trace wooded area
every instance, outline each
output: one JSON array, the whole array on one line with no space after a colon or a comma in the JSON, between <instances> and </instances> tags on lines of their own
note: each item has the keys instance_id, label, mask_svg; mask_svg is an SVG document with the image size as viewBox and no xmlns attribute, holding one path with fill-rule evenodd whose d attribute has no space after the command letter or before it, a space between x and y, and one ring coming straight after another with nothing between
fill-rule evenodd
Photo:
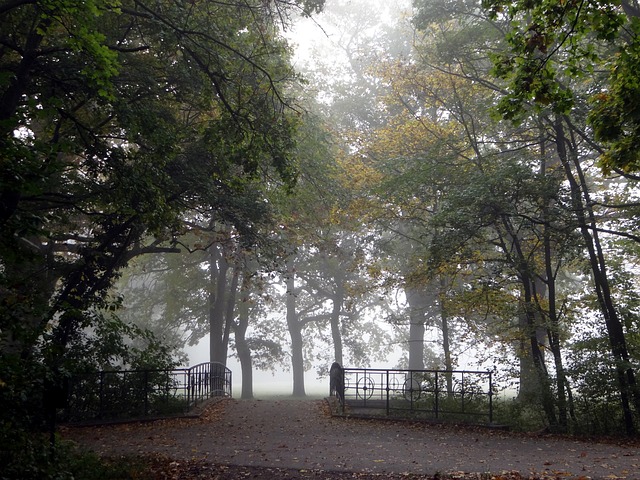
<instances>
[{"instance_id":1,"label":"wooded area","mask_svg":"<svg viewBox=\"0 0 640 480\"><path fill-rule=\"evenodd\" d=\"M414 0L413 5L386 4L375 10L362 1L245 1L233 3L204 0L8 0L0 5L0 428L5 464L20 450L35 466L48 452L30 433L44 431L71 375L101 370L176 366L184 362L183 348L209 337L211 361L225 363L232 354L242 363L242 397L251 398L253 370L291 368L294 396L305 396L304 372L313 367L324 376L333 361L358 368L395 360L400 368L495 368L499 393L514 397L512 411L535 417L537 424L558 432L635 434L640 426L638 262L639 258L640 90L640 8L635 1L590 1ZM315 21L321 25L328 41L296 58L291 33Z\"/></svg>"}]
</instances>

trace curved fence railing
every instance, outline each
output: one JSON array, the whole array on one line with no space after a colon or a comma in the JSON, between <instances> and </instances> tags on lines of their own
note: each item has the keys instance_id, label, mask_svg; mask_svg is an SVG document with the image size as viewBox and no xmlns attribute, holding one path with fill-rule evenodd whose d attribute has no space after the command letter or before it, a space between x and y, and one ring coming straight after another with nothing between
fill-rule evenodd
<instances>
[{"instance_id":1,"label":"curved fence railing","mask_svg":"<svg viewBox=\"0 0 640 480\"><path fill-rule=\"evenodd\" d=\"M476 421L480 418L493 424L493 401L494 389L492 371L470 371L376 369L342 368L342 378L343 392L340 404L343 414L346 410L372 415L381 415L419 419L466 421Z\"/></svg>"},{"instance_id":2,"label":"curved fence railing","mask_svg":"<svg viewBox=\"0 0 640 480\"><path fill-rule=\"evenodd\" d=\"M139 370L103 371L95 373L75 375L70 380L66 405L59 413L59 421L74 423L169 416L186 413L203 401L211 397L232 395L232 372L225 365L218 363L203 363L192 367L167 370Z\"/></svg>"}]
</instances>

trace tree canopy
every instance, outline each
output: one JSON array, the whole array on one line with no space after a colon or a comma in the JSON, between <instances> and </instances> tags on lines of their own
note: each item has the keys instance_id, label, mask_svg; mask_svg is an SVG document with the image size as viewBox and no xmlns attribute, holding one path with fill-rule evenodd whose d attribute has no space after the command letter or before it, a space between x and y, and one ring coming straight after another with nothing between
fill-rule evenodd
<instances>
[{"instance_id":1,"label":"tree canopy","mask_svg":"<svg viewBox=\"0 0 640 480\"><path fill-rule=\"evenodd\" d=\"M494 19L506 19L509 23L509 30L505 38L509 48L494 56L495 74L507 81L508 94L500 101L499 110L508 118L519 118L523 108L552 105L555 112L566 113L576 106L576 97L587 96L590 100L588 120L594 131L594 136L603 146L599 163L606 174L614 171L636 173L640 167L638 156L638 118L636 100L638 95L637 74L639 59L638 35L640 31L640 10L636 1L591 1L561 2L551 1L535 2L504 2L500 0L484 0L483 5ZM580 86L591 77L596 83L586 90Z\"/></svg>"},{"instance_id":2,"label":"tree canopy","mask_svg":"<svg viewBox=\"0 0 640 480\"><path fill-rule=\"evenodd\" d=\"M587 431L603 418L584 401L589 398L614 410L629 434L636 431L640 416L640 388L638 384L637 288L640 122L637 104L640 10L635 2L460 0L414 0L411 15L375 11L358 1L334 3L317 21L324 22L327 44L313 51L302 75L293 68L293 51L283 36L295 14L304 17L321 13L323 1L63 0L12 0L0 8L0 405L19 405L30 429L43 420L36 414L49 387L79 369L173 362L165 344L124 319L143 316L175 343L209 337L212 360L224 362L234 349L249 382L254 368L291 361L295 394L304 395L304 372L314 363L321 375L333 359L365 365L395 349L396 362L413 368L502 367L500 385L517 385L516 406L534 407L545 425L557 431ZM131 310L120 319L116 313L123 305ZM155 255L147 261L131 262L143 254Z\"/></svg>"},{"instance_id":3,"label":"tree canopy","mask_svg":"<svg viewBox=\"0 0 640 480\"><path fill-rule=\"evenodd\" d=\"M111 305L106 293L131 258L145 253L177 251L180 237L195 224L219 221L234 226L246 246L258 242L257 226L269 220L268 189L293 188L297 174L293 139L301 110L293 88L299 79L290 64L290 50L280 31L293 13L307 15L321 10L323 2L216 2L123 0L57 1L5 1L0 8L0 325L1 400L3 407L27 397L36 404L43 399L40 385L30 379L64 375L75 366L67 361L68 350L94 323L95 311ZM12 417L7 425L21 421L34 422L33 415Z\"/></svg>"}]
</instances>

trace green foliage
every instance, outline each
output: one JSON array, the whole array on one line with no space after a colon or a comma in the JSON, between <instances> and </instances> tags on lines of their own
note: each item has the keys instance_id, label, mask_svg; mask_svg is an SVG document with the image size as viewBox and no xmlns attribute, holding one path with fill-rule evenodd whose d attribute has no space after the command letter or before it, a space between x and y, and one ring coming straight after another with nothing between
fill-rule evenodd
<instances>
[{"instance_id":1,"label":"green foliage","mask_svg":"<svg viewBox=\"0 0 640 480\"><path fill-rule=\"evenodd\" d=\"M494 423L498 425L504 425L515 431L531 432L535 431L539 431L547 427L547 423L544 415L542 412L538 403L530 402L526 402L510 397L501 398L497 397L494 401Z\"/></svg>"},{"instance_id":2,"label":"green foliage","mask_svg":"<svg viewBox=\"0 0 640 480\"><path fill-rule=\"evenodd\" d=\"M171 370L149 370L115 370L97 373L77 374L72 377L68 406L60 417L62 421L76 423L110 420L136 419L183 414L188 411L189 405L184 393L183 387L179 388L178 377L174 377Z\"/></svg>"},{"instance_id":3,"label":"green foliage","mask_svg":"<svg viewBox=\"0 0 640 480\"><path fill-rule=\"evenodd\" d=\"M589 114L589 122L594 127L594 137L608 147L600 159L601 166L605 174L609 174L613 170L620 170L627 173L640 171L640 159L639 155L640 139L640 111L636 101L640 92L640 78L638 74L640 66L640 44L636 41L620 52L610 61L609 84L607 90L592 96L592 108ZM635 21L632 25L635 37L640 26L640 21Z\"/></svg>"},{"instance_id":4,"label":"green foliage","mask_svg":"<svg viewBox=\"0 0 640 480\"><path fill-rule=\"evenodd\" d=\"M45 381L52 376L42 364L31 359L24 360L16 356L1 356L0 361L0 424L6 436L12 431L23 432L18 435L26 435L34 429L43 431L47 426L47 413L43 409Z\"/></svg>"},{"instance_id":5,"label":"green foliage","mask_svg":"<svg viewBox=\"0 0 640 480\"><path fill-rule=\"evenodd\" d=\"M175 251L178 239L186 230L185 219L234 224L245 247L258 244L258 227L270 221L267 191L295 185L297 170L292 154L297 125L296 100L288 91L297 80L291 66L289 48L279 33L279 21L286 21L293 8L310 13L321 8L322 2L285 3L252 1L240 4L180 1L46 0L34 2L12 2L0 8L0 207L0 394L3 420L19 412L21 428L39 429L46 420L40 413L49 384L58 385L73 373L117 367L165 367L173 364L170 351L155 338L109 314L108 292L129 260L144 253Z\"/></svg>"},{"instance_id":6,"label":"green foliage","mask_svg":"<svg viewBox=\"0 0 640 480\"><path fill-rule=\"evenodd\" d=\"M481 3L495 21L508 21L507 48L492 55L494 75L505 82L507 94L502 97L496 109L502 118L519 121L534 112L550 111L560 114L568 114L580 96L591 96L591 106L588 117L589 124L593 127L595 139L603 143L605 150L600 159L600 165L605 175L614 170L631 173L639 170L638 150L640 131L640 118L635 100L638 94L638 67L640 63L640 50L638 44L640 25L637 8L625 1L619 3L606 1L584 2L529 1L507 2L500 0L485 0ZM607 73L603 78L598 72L604 69ZM590 82L593 86L585 88Z\"/></svg>"},{"instance_id":7,"label":"green foliage","mask_svg":"<svg viewBox=\"0 0 640 480\"><path fill-rule=\"evenodd\" d=\"M0 460L3 466L0 476L1 480L72 480L76 479L89 480L129 480L148 478L148 466L144 460L122 458L115 460L105 460L92 453L81 452L76 446L58 439L53 447L46 436L36 435L26 435L21 431L0 429Z\"/></svg>"},{"instance_id":8,"label":"green foliage","mask_svg":"<svg viewBox=\"0 0 640 480\"><path fill-rule=\"evenodd\" d=\"M571 427L574 432L578 433L604 435L614 434L619 431L619 427L622 414L619 403L619 388L614 374L615 367L608 354L609 347L607 338L602 336L595 336L576 343L571 351L568 368L568 374L575 379L574 398L575 417Z\"/></svg>"},{"instance_id":9,"label":"green foliage","mask_svg":"<svg viewBox=\"0 0 640 480\"><path fill-rule=\"evenodd\" d=\"M606 435L619 434L620 429L619 425L623 416L619 399L619 386L614 362L609 352L610 348L609 339L603 327L592 321L583 322L582 331L578 333L568 353L568 362L567 374L572 380L572 386L574 401L574 412L571 425L571 431L580 434ZM628 339L630 349L635 350L637 346L637 338L629 334ZM629 297L634 297L635 293L633 288L624 289L624 284L620 284L621 289L627 293Z\"/></svg>"},{"instance_id":10,"label":"green foliage","mask_svg":"<svg viewBox=\"0 0 640 480\"><path fill-rule=\"evenodd\" d=\"M298 0L295 4L301 5L304 16L310 16L314 13L320 13L323 9L325 4L325 0L304 0L302 1Z\"/></svg>"},{"instance_id":11,"label":"green foliage","mask_svg":"<svg viewBox=\"0 0 640 480\"><path fill-rule=\"evenodd\" d=\"M174 368L177 364L173 350L159 339L151 332L136 325L123 322L115 312L97 311L86 312L86 322L91 328L76 332L73 338L69 341L65 355L66 370L70 373L78 373L95 372L114 368L135 369L167 369Z\"/></svg>"},{"instance_id":12,"label":"green foliage","mask_svg":"<svg viewBox=\"0 0 640 480\"><path fill-rule=\"evenodd\" d=\"M124 323L114 313L91 312L84 321L92 328L77 331L69 341L62 360L53 363L51 359L59 356L54 345L43 338L39 355L24 359L16 355L0 355L0 422L9 430L36 432L49 428L57 408L64 407L69 400L76 401L80 393L69 387L82 383L80 379L87 374L97 378L97 372L103 370L136 369L153 369L168 370L176 367L175 358L171 349L159 341L149 332ZM146 378L151 398L157 389L161 398L159 404L167 404L164 392L167 382L166 373ZM123 399L125 408L143 408L139 390L132 395L139 395L136 402L129 397Z\"/></svg>"}]
</instances>

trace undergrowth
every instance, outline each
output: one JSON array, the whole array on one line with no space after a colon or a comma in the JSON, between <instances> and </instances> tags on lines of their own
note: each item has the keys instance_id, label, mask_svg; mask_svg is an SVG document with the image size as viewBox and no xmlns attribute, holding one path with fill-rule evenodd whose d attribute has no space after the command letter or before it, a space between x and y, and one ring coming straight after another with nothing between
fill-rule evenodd
<instances>
[{"instance_id":1,"label":"undergrowth","mask_svg":"<svg viewBox=\"0 0 640 480\"><path fill-rule=\"evenodd\" d=\"M73 443L59 440L52 446L47 436L19 434L15 433L9 438L4 434L0 451L0 480L145 480L149 478L145 473L148 469L147 461L143 459L132 458L110 459L103 459L92 453L79 450Z\"/></svg>"}]
</instances>

